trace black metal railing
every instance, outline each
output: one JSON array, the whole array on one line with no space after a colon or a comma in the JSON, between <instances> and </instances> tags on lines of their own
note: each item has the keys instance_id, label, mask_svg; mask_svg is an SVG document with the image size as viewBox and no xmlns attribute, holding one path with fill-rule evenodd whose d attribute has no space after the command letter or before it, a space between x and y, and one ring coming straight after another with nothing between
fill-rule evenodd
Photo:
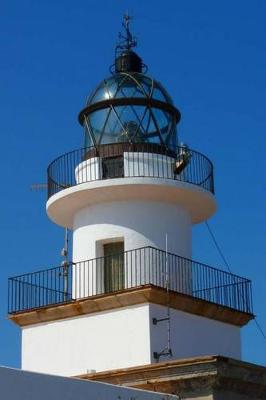
<instances>
[{"instance_id":1,"label":"black metal railing","mask_svg":"<svg viewBox=\"0 0 266 400\"><path fill-rule=\"evenodd\" d=\"M199 186L210 192L214 193L213 170L213 166L210 160L200 153L180 146L174 154L168 150L157 145L137 144L133 145L123 144L104 145L98 149L92 148L85 148L73 151L63 155L54 160L48 167L48 198L60 191L67 188L80 184L93 181L113 178L142 177L170 179L185 182Z\"/></svg>"},{"instance_id":2,"label":"black metal railing","mask_svg":"<svg viewBox=\"0 0 266 400\"><path fill-rule=\"evenodd\" d=\"M246 313L252 313L251 281L246 279L186 258L151 247L144 247L121 253L65 265L58 267L9 278L8 313L12 314L52 305L67 303L92 296L115 292L148 284L153 285L200 299Z\"/></svg>"}]
</instances>

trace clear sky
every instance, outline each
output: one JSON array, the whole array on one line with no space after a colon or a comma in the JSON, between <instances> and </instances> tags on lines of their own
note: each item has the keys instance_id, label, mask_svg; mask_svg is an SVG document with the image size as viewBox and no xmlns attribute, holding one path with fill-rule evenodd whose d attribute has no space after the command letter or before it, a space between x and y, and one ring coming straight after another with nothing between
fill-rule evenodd
<instances>
[{"instance_id":1,"label":"clear sky","mask_svg":"<svg viewBox=\"0 0 266 400\"><path fill-rule=\"evenodd\" d=\"M1 236L0 303L0 365L20 366L20 340L19 329L7 320L7 280L9 276L33 271L60 264L60 252L63 245L63 230L48 220L45 210L46 192L31 192L31 183L45 182L47 164L59 155L83 145L83 132L77 122L77 115L83 106L86 97L101 79L109 74L108 69L114 60L114 48L123 13L127 10L134 16L133 31L139 39L138 52L149 67L149 73L164 84L181 111L180 138L192 148L206 154L214 163L218 212L209 222L234 273L253 279L254 310L262 327L266 330L266 276L265 272L266 248L265 242L266 234L265 196L266 106L266 2L262 0L226 0L222 1L204 0L163 0L58 1L2 0L0 19L0 63L1 163L0 232ZM193 258L213 266L224 267L204 224L194 229ZM266 342L258 332L252 321L243 331L243 359L266 365Z\"/></svg>"}]
</instances>

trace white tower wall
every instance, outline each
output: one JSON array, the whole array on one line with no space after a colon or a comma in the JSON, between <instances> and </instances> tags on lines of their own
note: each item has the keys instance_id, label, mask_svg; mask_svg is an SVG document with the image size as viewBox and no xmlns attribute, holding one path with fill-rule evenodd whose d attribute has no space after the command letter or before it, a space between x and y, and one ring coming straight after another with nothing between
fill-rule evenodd
<instances>
[{"instance_id":1,"label":"white tower wall","mask_svg":"<svg viewBox=\"0 0 266 400\"><path fill-rule=\"evenodd\" d=\"M104 262L100 259L83 263L79 262L104 256L103 249L104 244L117 241L124 242L124 249L125 253L120 259L123 264L123 277L122 288L129 288L147 284L164 285L165 260L161 257L159 252L147 249L139 250L134 250L142 247L151 246L158 249L165 249L167 232L168 251L180 255L191 258L191 222L188 214L181 206L159 202L129 201L104 203L84 208L75 214L74 221L73 250L73 261L78 263L73 268L72 292L74 299L104 293ZM181 290L186 293L190 293L191 287L191 266L190 262L184 262L183 277L177 277L177 271L173 270L169 280L174 285L178 279Z\"/></svg>"},{"instance_id":2,"label":"white tower wall","mask_svg":"<svg viewBox=\"0 0 266 400\"><path fill-rule=\"evenodd\" d=\"M133 306L110 311L92 314L25 327L22 331L22 369L39 372L45 372L65 376L72 376L86 373L92 370L98 371L149 364L151 362L150 349L149 304L138 306Z\"/></svg>"},{"instance_id":3,"label":"white tower wall","mask_svg":"<svg viewBox=\"0 0 266 400\"><path fill-rule=\"evenodd\" d=\"M84 374L93 370L100 371L131 367L148 364L156 362L153 356L153 352L161 352L167 345L167 321L161 322L154 326L152 319L166 318L166 307L147 303L139 305L125 307L114 310L29 326L22 329L22 368L26 370L68 376ZM174 359L205 355L216 354L240 359L240 328L226 323L176 310L170 309L171 340L170 345ZM166 359L161 357L160 362Z\"/></svg>"},{"instance_id":4,"label":"white tower wall","mask_svg":"<svg viewBox=\"0 0 266 400\"><path fill-rule=\"evenodd\" d=\"M240 327L229 324L219 321L188 313L174 309L170 309L170 345L173 355L173 359L178 358L194 357L204 355L217 354L237 359L241 359L241 346ZM150 335L151 349L158 352L162 351L167 345L167 337L168 329L167 320L151 326ZM156 318L158 320L166 317L166 307L155 304L150 304L150 319Z\"/></svg>"},{"instance_id":5,"label":"white tower wall","mask_svg":"<svg viewBox=\"0 0 266 400\"><path fill-rule=\"evenodd\" d=\"M191 258L191 221L189 216L185 209L176 204L170 204L159 202L129 201L102 203L84 208L76 213L74 218L73 235L73 261L77 262L103 256L103 244L110 241L123 240L125 251L147 246L152 246L165 251L165 235L168 234L168 251L180 255L184 257Z\"/></svg>"}]
</instances>

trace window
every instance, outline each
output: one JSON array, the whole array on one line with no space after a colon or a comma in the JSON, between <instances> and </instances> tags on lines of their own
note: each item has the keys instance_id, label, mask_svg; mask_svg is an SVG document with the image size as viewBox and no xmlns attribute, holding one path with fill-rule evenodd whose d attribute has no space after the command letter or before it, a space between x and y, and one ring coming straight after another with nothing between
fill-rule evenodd
<instances>
[{"instance_id":1,"label":"window","mask_svg":"<svg viewBox=\"0 0 266 400\"><path fill-rule=\"evenodd\" d=\"M124 161L123 156L116 156L112 157L109 157L103 158L102 162L103 178L107 179L110 178L114 178L123 177L124 175Z\"/></svg>"}]
</instances>

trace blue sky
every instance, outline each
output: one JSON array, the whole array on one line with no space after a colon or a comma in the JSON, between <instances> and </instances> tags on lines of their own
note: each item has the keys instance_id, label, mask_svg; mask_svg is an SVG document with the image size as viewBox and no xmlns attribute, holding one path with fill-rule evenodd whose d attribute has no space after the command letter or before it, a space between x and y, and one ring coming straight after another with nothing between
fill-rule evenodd
<instances>
[{"instance_id":1,"label":"blue sky","mask_svg":"<svg viewBox=\"0 0 266 400\"><path fill-rule=\"evenodd\" d=\"M44 2L24 0L1 1L0 48L1 53L0 74L1 136L2 143L0 217L1 224L0 315L0 365L20 366L20 340L19 329L7 320L7 277L59 264L64 232L48 220L45 211L46 192L31 192L30 184L45 181L47 165L57 156L83 145L83 132L77 122L77 115L83 106L86 97L101 79L109 74L108 69L113 62L114 48L123 13L127 10L134 15L133 30L139 40L138 52L149 67L149 74L162 82L173 98L182 115L179 131L181 140L194 149L204 153L213 161L215 168L215 182L218 211L209 222L234 273L253 279L254 310L262 327L266 330L265 299L266 219L265 208L266 90L265 67L266 62L265 1L243 0L216 2L210 0L162 1L134 0L91 1L48 0ZM194 228L193 258L214 266L223 267L223 263L214 247L204 224ZM260 364L266 364L266 343L252 321L243 331L243 359Z\"/></svg>"}]
</instances>

